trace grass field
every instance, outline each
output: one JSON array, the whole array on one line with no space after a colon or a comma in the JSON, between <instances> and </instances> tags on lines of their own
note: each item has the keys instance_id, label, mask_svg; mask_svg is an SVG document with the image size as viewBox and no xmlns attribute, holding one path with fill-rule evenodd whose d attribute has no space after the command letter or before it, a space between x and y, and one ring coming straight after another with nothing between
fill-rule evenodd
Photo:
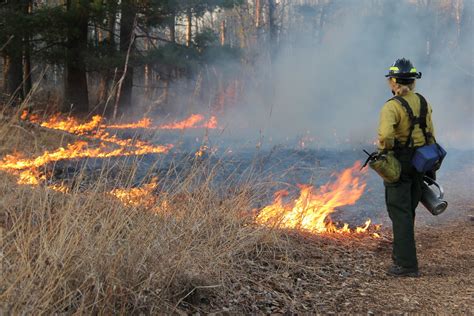
<instances>
[{"instance_id":1,"label":"grass field","mask_svg":"<svg viewBox=\"0 0 474 316\"><path fill-rule=\"evenodd\" d=\"M1 284L0 289L1 311L7 314L50 314L54 313L77 314L227 312L235 313L334 312L358 313L377 312L472 313L473 300L472 224L463 217L435 230L423 226L418 232L423 277L419 279L392 279L383 275L390 256L390 233L385 229L381 238L373 238L369 235L355 235L313 234L291 230L277 230L256 225L253 207L272 186L269 182L262 183L254 179L216 188L210 184L213 174L196 166L170 190L163 192L156 188L153 199L145 203L125 203L111 194L107 167L102 174L86 186L70 185L67 194L46 185L19 185L14 175L0 171ZM76 136L53 132L4 118L0 130L0 155L19 152L26 156L37 155L74 140ZM117 176L126 188L131 185L128 176L133 170L133 165ZM465 207L459 207L460 215L473 211Z\"/></svg>"}]
</instances>

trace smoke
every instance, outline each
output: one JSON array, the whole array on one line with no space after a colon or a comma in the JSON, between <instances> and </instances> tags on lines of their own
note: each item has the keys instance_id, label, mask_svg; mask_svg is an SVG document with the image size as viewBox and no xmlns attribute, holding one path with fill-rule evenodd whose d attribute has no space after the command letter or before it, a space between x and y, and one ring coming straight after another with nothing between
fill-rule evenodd
<instances>
[{"instance_id":1,"label":"smoke","mask_svg":"<svg viewBox=\"0 0 474 316\"><path fill-rule=\"evenodd\" d=\"M357 145L371 143L375 140L380 108L392 96L384 76L389 66L398 58L404 57L409 58L424 76L417 83L417 92L423 94L432 105L434 122L438 140L447 147L474 148L473 128L473 106L474 60L473 37L458 33L456 21L453 16L443 15L444 8L440 1L431 8L419 8L413 2L383 1L373 7L369 6L369 1L345 1L340 7L336 7L325 20L321 41L316 41L310 35L289 28L286 38L292 39L291 43L282 41L278 54L271 65L265 57L256 69L257 78L250 78L249 82L264 82L247 88L243 103L229 111L226 121L229 127L229 135L238 137L262 134L269 139L277 140L294 139L300 135L311 136L315 144L332 147L344 144ZM472 18L472 5L465 16ZM471 31L469 25L464 27Z\"/></svg>"}]
</instances>

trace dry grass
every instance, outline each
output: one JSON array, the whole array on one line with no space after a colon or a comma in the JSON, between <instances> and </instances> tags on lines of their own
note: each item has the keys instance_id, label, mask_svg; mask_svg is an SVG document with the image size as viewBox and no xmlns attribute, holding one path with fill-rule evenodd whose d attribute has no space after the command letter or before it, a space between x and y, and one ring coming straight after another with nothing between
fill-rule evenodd
<instances>
[{"instance_id":1,"label":"dry grass","mask_svg":"<svg viewBox=\"0 0 474 316\"><path fill-rule=\"evenodd\" d=\"M424 274L420 280L402 280L387 278L383 273L390 259L390 242L386 238L374 239L364 235L350 237L333 235L318 236L307 234L270 230L255 225L251 211L272 183L248 178L239 182L222 181L219 187L212 186L212 180L220 164L198 163L175 179L178 170L169 169L169 179L159 179L160 183L167 182L168 191L159 184L154 202L139 206L127 206L106 192L116 185L131 187L136 165L133 160L121 166L111 161L97 176L88 177L86 170L75 175L68 194L58 193L44 185L34 186L17 185L15 176L0 172L0 235L1 239L0 314L139 314L207 312L262 313L392 313L413 312L455 314L472 313L472 234L464 233L473 226L468 223L457 224L445 232L420 231L419 235L421 267ZM0 155L17 151L35 155L69 141L72 136L23 125L17 121L4 119L0 128ZM406 293L403 297L392 293ZM144 180L151 181L152 174Z\"/></svg>"},{"instance_id":2,"label":"dry grass","mask_svg":"<svg viewBox=\"0 0 474 316\"><path fill-rule=\"evenodd\" d=\"M40 311L47 313L62 312L134 312L173 311L180 301L191 296L196 288L212 288L225 287L235 260L253 249L265 239L262 231L251 226L234 211L249 208L247 194L244 193L221 199L205 188L199 188L192 193L181 193L180 198L173 198L167 201L172 213L156 213L140 208L128 207L100 192L76 192L65 195L43 187L30 188L16 185L14 179L6 179L0 187L0 203L2 210L3 249L2 298L5 310L14 313ZM156 203L163 204L161 199Z\"/></svg>"},{"instance_id":3,"label":"dry grass","mask_svg":"<svg viewBox=\"0 0 474 316\"><path fill-rule=\"evenodd\" d=\"M273 240L270 233L253 225L249 214L256 192L250 183L237 187L216 189L210 185L213 171L197 166L183 178L174 181L172 192L158 194L153 206L127 206L105 192L111 189L106 177L97 177L86 189L76 186L67 194L56 192L43 185L33 187L17 185L15 177L2 173L0 187L0 223L2 235L2 267L0 295L3 313L75 313L129 313L167 311L179 311L181 302L195 300L196 293L205 291L224 293L232 281L233 271L239 260L260 245ZM1 154L17 151L33 154L66 141L61 135L22 127L17 121L13 120L2 125L0 132ZM127 168L118 178L124 179L125 185L131 184ZM109 170L102 170L104 176Z\"/></svg>"}]
</instances>

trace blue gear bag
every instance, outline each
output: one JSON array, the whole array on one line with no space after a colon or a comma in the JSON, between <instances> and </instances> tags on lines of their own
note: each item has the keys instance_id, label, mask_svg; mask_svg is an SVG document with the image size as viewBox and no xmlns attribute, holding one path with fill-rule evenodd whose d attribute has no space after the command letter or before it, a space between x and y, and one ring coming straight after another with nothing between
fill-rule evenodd
<instances>
[{"instance_id":1,"label":"blue gear bag","mask_svg":"<svg viewBox=\"0 0 474 316\"><path fill-rule=\"evenodd\" d=\"M428 107L426 99L421 95L417 93L420 100L420 117L415 117L413 111L407 101L403 97L397 96L391 98L396 100L404 107L411 122L409 134L405 146L408 149L413 142L412 133L416 124L418 124L422 130L425 140L425 145L430 139L434 140L434 144L427 145L417 148L414 153L412 160L412 164L418 172L423 173L430 171L439 169L443 160L447 153L436 141L432 135L426 131L427 124L426 119L428 111Z\"/></svg>"},{"instance_id":2,"label":"blue gear bag","mask_svg":"<svg viewBox=\"0 0 474 316\"><path fill-rule=\"evenodd\" d=\"M412 164L418 172L423 173L436 169L438 169L447 153L439 144L435 143L434 144L423 146L416 150L412 159Z\"/></svg>"}]
</instances>

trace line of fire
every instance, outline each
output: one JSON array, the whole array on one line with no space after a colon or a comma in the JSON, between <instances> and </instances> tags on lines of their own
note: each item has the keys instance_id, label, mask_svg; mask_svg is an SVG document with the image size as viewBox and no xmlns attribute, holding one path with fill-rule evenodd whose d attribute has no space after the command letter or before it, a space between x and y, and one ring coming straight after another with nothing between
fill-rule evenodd
<instances>
[{"instance_id":1,"label":"line of fire","mask_svg":"<svg viewBox=\"0 0 474 316\"><path fill-rule=\"evenodd\" d=\"M49 119L44 121L37 115L30 115L25 110L20 116L21 120L35 124L43 128L62 131L83 137L81 139L52 151L46 151L37 157L25 157L20 153L5 156L0 163L0 170L13 174L18 177L18 184L27 185L45 185L49 188L66 194L71 189L60 182L54 180L54 168L44 168L60 161L94 158L137 156L149 154L170 154L174 144L164 144L158 145L135 138L121 138L110 131L146 129L144 130L204 130L221 129L215 116L206 117L200 114L193 114L183 120L157 124L147 117L131 123L115 124L106 124L104 119L98 115L94 116L88 121L82 123L74 117L55 114ZM333 175L333 179L320 187L304 184L298 184L300 195L284 200L290 194L284 190L275 192L275 201L257 211L256 223L272 227L297 229L314 233L334 233L343 234L371 232L373 237L378 238L380 225L371 225L371 220L367 219L363 226L351 228L345 223L339 227L331 220L330 215L339 207L355 204L365 191L366 184L360 171L361 163L356 161L353 166ZM104 194L112 194L125 204L135 205L139 204L150 205L157 185L156 179L146 184L142 187L124 188L114 188ZM197 159L214 150L203 144L194 154ZM152 212L160 209L152 207Z\"/></svg>"}]
</instances>

